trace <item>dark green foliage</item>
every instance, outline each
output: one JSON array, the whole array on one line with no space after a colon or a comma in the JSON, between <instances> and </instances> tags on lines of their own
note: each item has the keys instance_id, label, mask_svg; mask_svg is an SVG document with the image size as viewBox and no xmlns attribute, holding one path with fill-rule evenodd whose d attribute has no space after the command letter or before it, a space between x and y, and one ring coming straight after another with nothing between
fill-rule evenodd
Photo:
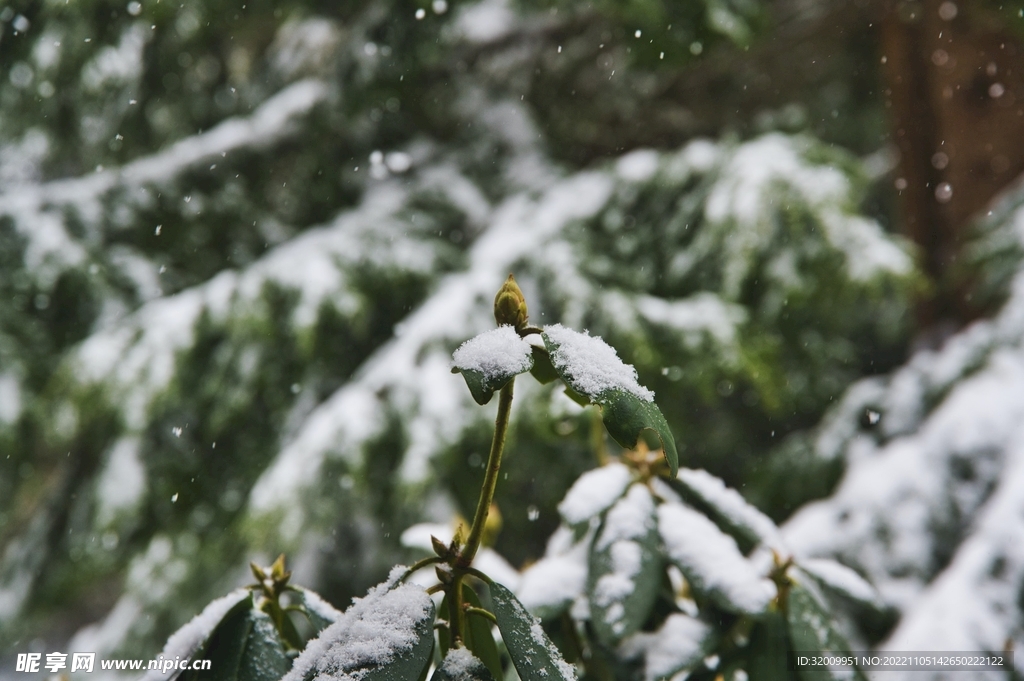
<instances>
[{"instance_id":1,"label":"dark green foliage","mask_svg":"<svg viewBox=\"0 0 1024 681\"><path fill-rule=\"evenodd\" d=\"M506 587L493 582L489 587L497 624L516 670L523 681L550 681L555 678L570 681L575 677L570 667L562 660L557 650L541 627L539 622L530 615L512 593Z\"/></svg>"},{"instance_id":2,"label":"dark green foliage","mask_svg":"<svg viewBox=\"0 0 1024 681\"><path fill-rule=\"evenodd\" d=\"M786 608L786 615L792 648L794 652L818 653L828 655L844 655L850 652L849 646L835 628L832 616L806 587L798 583L793 585L789 592ZM827 681L838 677L826 669L800 669L799 676L804 681ZM853 677L861 681L867 678L858 670Z\"/></svg>"},{"instance_id":3,"label":"dark green foliage","mask_svg":"<svg viewBox=\"0 0 1024 681\"><path fill-rule=\"evenodd\" d=\"M614 542L609 541L600 546L598 541L590 547L587 583L592 625L599 641L610 648L642 628L649 618L660 588L664 565L657 528L657 520L654 516L652 506L652 514L647 520L647 534L633 540L640 550L638 571L629 577L632 588L627 594L615 594L614 599L606 596L607 585L602 585L601 580L614 574L617 569Z\"/></svg>"},{"instance_id":4,"label":"dark green foliage","mask_svg":"<svg viewBox=\"0 0 1024 681\"><path fill-rule=\"evenodd\" d=\"M178 677L183 681L277 681L290 669L290 660L269 616L253 608L252 598L245 598L227 614L193 658L195 660L210 660L210 670L187 670Z\"/></svg>"}]
</instances>

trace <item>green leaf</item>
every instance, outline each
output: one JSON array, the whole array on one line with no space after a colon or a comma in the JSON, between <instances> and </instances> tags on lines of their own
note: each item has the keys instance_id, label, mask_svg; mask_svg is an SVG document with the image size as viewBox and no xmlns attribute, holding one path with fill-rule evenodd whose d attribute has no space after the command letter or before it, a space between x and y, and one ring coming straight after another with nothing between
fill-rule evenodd
<instances>
[{"instance_id":1,"label":"green leaf","mask_svg":"<svg viewBox=\"0 0 1024 681\"><path fill-rule=\"evenodd\" d=\"M678 474L678 455L673 435L659 407L653 402L647 402L628 392L621 390L613 390L602 393L593 401L602 406L602 417L608 431L614 440L627 449L631 449L635 447L642 431L646 429L654 431L659 439L673 479Z\"/></svg>"},{"instance_id":2,"label":"green leaf","mask_svg":"<svg viewBox=\"0 0 1024 681\"><path fill-rule=\"evenodd\" d=\"M488 378L482 373L474 370L463 370L461 373L474 399L478 404L483 405L489 403L495 391L499 390L511 379L514 374L507 376L503 374L499 376Z\"/></svg>"},{"instance_id":3,"label":"green leaf","mask_svg":"<svg viewBox=\"0 0 1024 681\"><path fill-rule=\"evenodd\" d=\"M431 644L431 649L429 654L418 677L417 676L418 681L426 681L434 657L436 646L435 642L432 639Z\"/></svg>"},{"instance_id":4,"label":"green leaf","mask_svg":"<svg viewBox=\"0 0 1024 681\"><path fill-rule=\"evenodd\" d=\"M563 660L560 654L543 629L539 621L528 613L525 608L507 588L497 582L489 585L498 627L513 663L522 681L575 681L576 676L574 668Z\"/></svg>"},{"instance_id":5,"label":"green leaf","mask_svg":"<svg viewBox=\"0 0 1024 681\"><path fill-rule=\"evenodd\" d=\"M777 595L777 586L762 574L761 570L741 553L734 539L723 532L705 515L681 503L664 503L657 506L658 525L666 557L682 571L694 594L712 599L725 610L739 614L757 616L764 612Z\"/></svg>"},{"instance_id":6,"label":"green leaf","mask_svg":"<svg viewBox=\"0 0 1024 681\"><path fill-rule=\"evenodd\" d=\"M612 437L622 446L630 449L636 446L640 433L647 429L654 431L659 439L672 476L678 472L678 455L673 435L661 411L653 401L651 393L637 383L635 369L621 361L615 350L599 337L577 332L557 324L546 327L542 335L552 366L566 384L566 394L581 404L591 402L601 406L604 423Z\"/></svg>"},{"instance_id":7,"label":"green leaf","mask_svg":"<svg viewBox=\"0 0 1024 681\"><path fill-rule=\"evenodd\" d=\"M803 653L835 655L847 655L851 652L848 643L835 629L832 615L826 611L814 594L803 585L795 582L789 591L786 605L788 630L793 653ZM835 679L849 679L849 673L835 672L823 668L797 670L802 681L831 681ZM864 674L857 669L853 678L866 681Z\"/></svg>"},{"instance_id":8,"label":"green leaf","mask_svg":"<svg viewBox=\"0 0 1024 681\"><path fill-rule=\"evenodd\" d=\"M293 587L291 593L295 596L296 604L301 606L314 631L314 636L341 617L341 613L328 603L314 591L301 587Z\"/></svg>"},{"instance_id":9,"label":"green leaf","mask_svg":"<svg viewBox=\"0 0 1024 681\"><path fill-rule=\"evenodd\" d=\"M291 668L291 660L286 654L285 648L270 617L264 613L255 610L250 612L253 625L249 634L236 679L240 681L277 681Z\"/></svg>"},{"instance_id":10,"label":"green leaf","mask_svg":"<svg viewBox=\"0 0 1024 681\"><path fill-rule=\"evenodd\" d=\"M316 679L323 681L358 678L362 681L408 681L419 678L424 667L431 660L434 642L433 627L435 611L433 602L421 587L409 584L395 584L404 568L394 570L389 581L372 588L365 597L356 600L333 625L323 632L316 645L309 646L294 662L294 674L305 681Z\"/></svg>"},{"instance_id":11,"label":"green leaf","mask_svg":"<svg viewBox=\"0 0 1024 681\"><path fill-rule=\"evenodd\" d=\"M723 481L703 470L683 469L668 483L687 503L711 518L720 529L734 538L743 553L747 554L756 546L762 543L772 546L778 546L780 541L778 529L771 519L749 503L735 490L727 487Z\"/></svg>"},{"instance_id":12,"label":"green leaf","mask_svg":"<svg viewBox=\"0 0 1024 681\"><path fill-rule=\"evenodd\" d=\"M768 610L763 618L755 623L751 631L746 667L748 678L769 681L791 681L793 674L788 668L789 643L785 616L779 610Z\"/></svg>"},{"instance_id":13,"label":"green leaf","mask_svg":"<svg viewBox=\"0 0 1024 681\"><path fill-rule=\"evenodd\" d=\"M210 670L186 670L179 678L183 681L277 681L290 669L291 661L287 656L284 645L269 615L254 608L251 597L242 600L231 609L216 627L201 650L192 658L210 660Z\"/></svg>"},{"instance_id":14,"label":"green leaf","mask_svg":"<svg viewBox=\"0 0 1024 681\"><path fill-rule=\"evenodd\" d=\"M510 327L504 326L480 334L464 343L453 355L454 364L453 372L462 374L476 403L483 405L490 401L494 392L506 385L514 376L532 370L535 361L531 346Z\"/></svg>"},{"instance_id":15,"label":"green leaf","mask_svg":"<svg viewBox=\"0 0 1024 681\"><path fill-rule=\"evenodd\" d=\"M828 593L850 602L862 609L883 613L887 610L887 606L873 586L851 568L832 560L824 559L810 559L800 561L798 565L801 573L805 574Z\"/></svg>"},{"instance_id":16,"label":"green leaf","mask_svg":"<svg viewBox=\"0 0 1024 681\"><path fill-rule=\"evenodd\" d=\"M492 633L492 623L484 617L467 613L465 618L466 629L463 633L463 643L475 656L483 662L494 677L500 679L503 675L500 655ZM447 656L451 648L450 631L447 627L438 628L438 638L440 645L440 653L442 659ZM478 595L470 586L463 585L463 600L473 607L482 608ZM448 601L446 595L440 606L440 611L446 618L448 615Z\"/></svg>"},{"instance_id":17,"label":"green leaf","mask_svg":"<svg viewBox=\"0 0 1024 681\"><path fill-rule=\"evenodd\" d=\"M659 548L659 538L653 500L646 486L642 484L634 484L629 490L607 513L602 528L590 549L587 592L589 596L592 624L599 640L609 647L615 646L621 639L638 631L650 614L658 593L662 566ZM637 523L638 518L643 518L642 524Z\"/></svg>"},{"instance_id":18,"label":"green leaf","mask_svg":"<svg viewBox=\"0 0 1024 681\"><path fill-rule=\"evenodd\" d=\"M492 631L492 623L484 616L466 613L466 630L464 634L464 642L466 646L487 668L493 677L499 679L503 677L501 658ZM463 597L471 606L483 609L477 593L466 584L463 588Z\"/></svg>"},{"instance_id":19,"label":"green leaf","mask_svg":"<svg viewBox=\"0 0 1024 681\"><path fill-rule=\"evenodd\" d=\"M445 657L442 663L432 677L432 681L495 681L495 678L486 665L467 649L463 648L451 650Z\"/></svg>"},{"instance_id":20,"label":"green leaf","mask_svg":"<svg viewBox=\"0 0 1024 681\"><path fill-rule=\"evenodd\" d=\"M547 384L559 378L559 374L555 369L551 362L549 353L544 349L535 346L532 347L533 365L530 372L536 380L542 384Z\"/></svg>"}]
</instances>

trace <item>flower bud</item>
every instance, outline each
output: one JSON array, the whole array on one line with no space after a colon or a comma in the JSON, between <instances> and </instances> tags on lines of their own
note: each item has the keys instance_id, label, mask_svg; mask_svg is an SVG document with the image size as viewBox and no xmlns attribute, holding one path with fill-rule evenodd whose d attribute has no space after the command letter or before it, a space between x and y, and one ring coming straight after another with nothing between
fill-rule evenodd
<instances>
[{"instance_id":1,"label":"flower bud","mask_svg":"<svg viewBox=\"0 0 1024 681\"><path fill-rule=\"evenodd\" d=\"M511 273L495 297L494 306L494 315L498 326L510 325L518 329L525 326L528 317L526 300Z\"/></svg>"}]
</instances>

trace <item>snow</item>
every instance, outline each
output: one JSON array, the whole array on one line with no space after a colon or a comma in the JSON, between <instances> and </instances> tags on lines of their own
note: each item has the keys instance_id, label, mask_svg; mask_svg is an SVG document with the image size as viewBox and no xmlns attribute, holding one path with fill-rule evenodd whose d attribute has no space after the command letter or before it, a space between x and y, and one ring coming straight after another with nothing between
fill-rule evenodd
<instances>
[{"instance_id":1,"label":"snow","mask_svg":"<svg viewBox=\"0 0 1024 681\"><path fill-rule=\"evenodd\" d=\"M625 180L632 182L644 182L650 179L657 172L661 157L656 151L645 149L640 149L629 152L618 159L615 165L615 169L618 175Z\"/></svg>"},{"instance_id":2,"label":"snow","mask_svg":"<svg viewBox=\"0 0 1024 681\"><path fill-rule=\"evenodd\" d=\"M781 530L798 556L831 557L853 568L876 586L883 599L903 611L898 627L880 647L886 650L1002 650L1007 642L1020 649L1019 586L1024 576L1022 522L1024 430L1024 271L1019 268L1007 287L1008 299L996 317L975 322L946 340L940 348L919 350L892 376L864 380L853 387L818 431L816 449L822 457L844 459L847 469L833 496L802 508ZM995 209L1000 216L982 246L1017 249L1024 238L1018 231L1024 219L1018 191L1016 207ZM868 408L881 415L876 427L867 431L858 426L858 418ZM913 678L931 679L939 676L917 672Z\"/></svg>"},{"instance_id":3,"label":"snow","mask_svg":"<svg viewBox=\"0 0 1024 681\"><path fill-rule=\"evenodd\" d=\"M454 28L471 43L487 43L495 41L507 35L516 28L517 20L516 14L512 11L507 0L482 0L482 1L461 7Z\"/></svg>"},{"instance_id":4,"label":"snow","mask_svg":"<svg viewBox=\"0 0 1024 681\"><path fill-rule=\"evenodd\" d=\"M559 512L568 525L577 525L588 521L612 506L625 492L633 477L631 470L625 465L615 461L604 466L585 472L575 481L558 507Z\"/></svg>"},{"instance_id":5,"label":"snow","mask_svg":"<svg viewBox=\"0 0 1024 681\"><path fill-rule=\"evenodd\" d=\"M961 517L974 517L1006 463L1004 451L1021 436L1019 424L1024 420L1024 354L1007 349L993 350L983 369L960 381L946 398L915 431L878 446L863 442L836 492L827 500L809 505L796 514L784 527L785 540L799 554L833 557L865 574L889 602L905 606L916 597L921 587L935 576L936 565L932 562L937 540L934 529L952 524L951 510ZM960 471L967 465L972 472L966 478Z\"/></svg>"},{"instance_id":6,"label":"snow","mask_svg":"<svg viewBox=\"0 0 1024 681\"><path fill-rule=\"evenodd\" d=\"M772 547L781 548L781 539L778 529L770 518L744 500L737 490L726 487L722 480L703 470L681 468L677 477L706 503L724 516L731 525L742 528L757 537L760 542Z\"/></svg>"},{"instance_id":7,"label":"snow","mask_svg":"<svg viewBox=\"0 0 1024 681\"><path fill-rule=\"evenodd\" d=\"M140 440L136 436L121 437L111 448L106 464L97 482L97 498L99 505L97 512L97 523L102 526L110 524L120 514L130 512L137 508L144 497L146 486L146 469L140 458Z\"/></svg>"},{"instance_id":8,"label":"snow","mask_svg":"<svg viewBox=\"0 0 1024 681\"><path fill-rule=\"evenodd\" d=\"M621 541L635 540L645 536L653 525L654 502L649 490L645 485L638 483L632 485L625 496L613 506L608 513L595 546L599 551Z\"/></svg>"},{"instance_id":9,"label":"snow","mask_svg":"<svg viewBox=\"0 0 1024 681\"><path fill-rule=\"evenodd\" d=\"M86 92L95 93L106 87L115 87L135 84L141 75L143 63L143 50L152 33L141 21L132 24L123 31L118 46L105 46L97 54L82 70L82 84Z\"/></svg>"},{"instance_id":10,"label":"snow","mask_svg":"<svg viewBox=\"0 0 1024 681\"><path fill-rule=\"evenodd\" d=\"M854 571L838 562L826 559L807 559L799 561L799 567L812 576L836 591L856 600L869 604L880 604L880 597L876 590Z\"/></svg>"},{"instance_id":11,"label":"snow","mask_svg":"<svg viewBox=\"0 0 1024 681\"><path fill-rule=\"evenodd\" d=\"M579 597L582 593L586 584L587 572L586 553L585 549L567 555L544 557L526 569L522 574L516 594L525 607L531 612L538 613L550 610L559 610Z\"/></svg>"},{"instance_id":12,"label":"snow","mask_svg":"<svg viewBox=\"0 0 1024 681\"><path fill-rule=\"evenodd\" d=\"M693 666L702 659L705 653L706 638L711 634L711 628L703 622L685 614L677 613L669 616L655 633L638 633L623 641L620 647L620 652L624 657L633 658L642 654L644 658L644 681L660 681L681 670Z\"/></svg>"},{"instance_id":13,"label":"snow","mask_svg":"<svg viewBox=\"0 0 1024 681\"><path fill-rule=\"evenodd\" d=\"M229 594L213 601L205 607L203 611L174 633L168 640L162 652L163 659L186 659L195 654L227 613L236 605L252 593L247 589L237 589ZM155 681L168 678L174 674L174 669L164 673L159 670L148 670L141 681Z\"/></svg>"},{"instance_id":14,"label":"snow","mask_svg":"<svg viewBox=\"0 0 1024 681\"><path fill-rule=\"evenodd\" d=\"M356 463L360 449L384 424L384 410L379 395L390 392L398 409L413 415L407 426L411 444L404 455L400 476L405 483L421 482L429 472L429 460L444 444L453 441L479 415L463 382L450 375L450 363L440 346L447 341L462 340L484 330L483 325L492 318L490 301L518 260L541 249L569 221L592 215L607 199L611 186L607 178L597 173L583 173L553 185L537 200L515 195L493 212L489 228L474 242L467 257L469 269L441 278L432 295L403 321L401 333L378 349L365 363L353 379L310 414L305 425L258 480L249 500L255 514L283 511L282 536L293 534L301 527L304 510L295 500L316 480L327 456L342 456Z\"/></svg>"},{"instance_id":15,"label":"snow","mask_svg":"<svg viewBox=\"0 0 1024 681\"><path fill-rule=\"evenodd\" d=\"M482 677L486 669L483 663L470 652L466 647L450 648L439 669L444 672L451 681L472 681Z\"/></svg>"},{"instance_id":16,"label":"snow","mask_svg":"<svg viewBox=\"0 0 1024 681\"><path fill-rule=\"evenodd\" d=\"M1021 585L1024 581L1024 442L1020 431L1009 453L1010 460L995 491L977 514L974 532L959 546L953 561L925 590L904 616L896 629L882 647L883 650L952 650L1000 652L1010 643L1017 650L1024 641L1020 626L1019 602ZM918 673L913 678L939 678ZM992 672L991 678L1003 678ZM897 673L893 678L905 678Z\"/></svg>"},{"instance_id":17,"label":"snow","mask_svg":"<svg viewBox=\"0 0 1024 681\"><path fill-rule=\"evenodd\" d=\"M652 402L655 394L638 383L636 369L622 362L616 351L599 337L575 331L558 324L544 326L544 335L555 346L550 354L553 365L575 391L594 399L610 390L619 390L632 394L645 402Z\"/></svg>"},{"instance_id":18,"label":"snow","mask_svg":"<svg viewBox=\"0 0 1024 681\"><path fill-rule=\"evenodd\" d=\"M79 178L57 180L44 184L20 184L5 186L0 194L0 214L14 217L14 226L27 240L25 267L44 288L48 287L64 269L80 265L88 259L85 243L69 234L65 224L65 208L72 206L92 230L101 213L99 201L105 195L121 187L127 194L145 185L168 183L190 168L205 164L237 149L265 147L293 133L296 118L305 115L326 97L328 91L322 82L304 79L289 85L262 103L250 116L227 119L206 132L186 138L155 154L132 161L117 169L99 171Z\"/></svg>"},{"instance_id":19,"label":"snow","mask_svg":"<svg viewBox=\"0 0 1024 681\"><path fill-rule=\"evenodd\" d=\"M609 511L594 546L597 551L607 550L610 560L610 571L600 576L594 585L592 597L594 605L605 608L605 620L617 634L623 631L625 611L621 601L636 590L635 579L641 571L643 563L643 548L640 542L646 539L654 524L654 501L646 486L638 483L631 486L625 497L616 503Z\"/></svg>"},{"instance_id":20,"label":"snow","mask_svg":"<svg viewBox=\"0 0 1024 681\"><path fill-rule=\"evenodd\" d=\"M652 296L637 296L633 302L638 313L648 322L662 326L681 335L685 344L692 349L699 348L706 337L710 337L715 343L724 348L735 348L738 327L747 321L747 310L738 304L726 302L713 293L704 292L679 300L668 300Z\"/></svg>"},{"instance_id":21,"label":"snow","mask_svg":"<svg viewBox=\"0 0 1024 681\"><path fill-rule=\"evenodd\" d=\"M333 622L338 620L343 614L324 600L315 592L309 589L300 588L305 606L312 612L325 620Z\"/></svg>"},{"instance_id":22,"label":"snow","mask_svg":"<svg viewBox=\"0 0 1024 681\"><path fill-rule=\"evenodd\" d=\"M723 256L723 280L721 295L729 300L737 299L758 255L776 251L774 267L768 267L778 285L796 287L802 285L797 275L792 247L771 248L779 226L773 217L781 207L774 204L792 200L790 196L804 202L822 222L824 235L829 247L843 254L848 275L852 281L865 282L882 275L905 275L911 271L912 261L902 243L887 236L877 223L848 213L851 185L844 172L834 167L809 160L806 155L811 145L809 138L772 133L738 146L733 153L720 161L721 170L707 199L703 213L709 223L698 235L691 251L697 258L714 250Z\"/></svg>"},{"instance_id":23,"label":"snow","mask_svg":"<svg viewBox=\"0 0 1024 681\"><path fill-rule=\"evenodd\" d=\"M15 422L22 413L21 383L17 375L11 371L0 373L0 423L11 424Z\"/></svg>"},{"instance_id":24,"label":"snow","mask_svg":"<svg viewBox=\"0 0 1024 681\"><path fill-rule=\"evenodd\" d=\"M595 531L594 524L582 539L576 541L572 530L562 524L549 538L544 557L528 567L522 573L518 587L515 592L520 601L530 612L542 614L546 612L560 610L570 603L580 598L584 591L588 570L589 550Z\"/></svg>"},{"instance_id":25,"label":"snow","mask_svg":"<svg viewBox=\"0 0 1024 681\"><path fill-rule=\"evenodd\" d=\"M522 338L511 325L504 325L497 328L480 334L462 344L453 355L453 366L462 371L474 371L483 375L484 379L489 381L515 375L529 370L532 364L532 350L530 344Z\"/></svg>"},{"instance_id":26,"label":"snow","mask_svg":"<svg viewBox=\"0 0 1024 681\"><path fill-rule=\"evenodd\" d=\"M308 677L321 680L354 681L364 678L370 669L388 664L413 648L419 639L417 629L432 612L433 606L431 599L420 586L397 583L407 567L396 566L386 581L370 589L365 597L353 599L353 603L340 618L320 633L317 638L309 642L283 681L301 681Z\"/></svg>"},{"instance_id":27,"label":"snow","mask_svg":"<svg viewBox=\"0 0 1024 681\"><path fill-rule=\"evenodd\" d=\"M675 504L661 504L657 510L659 529L668 557L680 568L696 590L708 592L719 597L723 605L743 613L757 614L763 611L776 593L773 583L760 575L740 552L734 540L723 533L705 516L683 505Z\"/></svg>"},{"instance_id":28,"label":"snow","mask_svg":"<svg viewBox=\"0 0 1024 681\"><path fill-rule=\"evenodd\" d=\"M555 663L556 667L564 681L575 681L577 678L575 668L564 660L559 650L556 648L542 628L541 622L527 613L523 612L522 616L533 620L530 629L531 636L535 644L539 647L544 649Z\"/></svg>"}]
</instances>

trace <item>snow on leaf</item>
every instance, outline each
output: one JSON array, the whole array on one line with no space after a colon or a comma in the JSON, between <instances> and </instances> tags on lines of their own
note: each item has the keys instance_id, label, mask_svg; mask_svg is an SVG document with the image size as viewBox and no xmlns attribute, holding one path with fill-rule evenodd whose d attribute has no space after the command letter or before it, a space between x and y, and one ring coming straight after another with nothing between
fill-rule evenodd
<instances>
[{"instance_id":1,"label":"snow on leaf","mask_svg":"<svg viewBox=\"0 0 1024 681\"><path fill-rule=\"evenodd\" d=\"M483 333L463 343L453 354L453 367L462 373L476 401L481 405L489 402L494 391L499 389L516 375L530 370L533 365L533 353L530 344L520 337L512 326L506 325Z\"/></svg>"},{"instance_id":2,"label":"snow on leaf","mask_svg":"<svg viewBox=\"0 0 1024 681\"><path fill-rule=\"evenodd\" d=\"M400 476L406 482L421 480L429 473L428 460L444 443L456 440L479 413L467 408L464 392L453 384L448 357L437 346L484 330L483 325L492 317L490 308L480 303L491 299L503 282L501 273L508 272L519 258L538 250L570 220L593 214L607 198L611 183L604 176L584 173L554 185L536 202L514 197L496 210L489 228L475 241L468 254L469 269L442 278L431 297L405 319L401 333L368 357L356 377L311 413L299 433L285 447L257 483L250 498L253 513L283 512L282 535L298 529L304 514L301 504L293 503L315 480L328 455L356 458L361 446L375 435L383 424L382 393L401 396L400 407L412 414L407 426L410 443L404 455Z\"/></svg>"},{"instance_id":3,"label":"snow on leaf","mask_svg":"<svg viewBox=\"0 0 1024 681\"><path fill-rule=\"evenodd\" d=\"M460 647L449 650L438 670L432 678L437 681L493 681L493 677L485 665L466 648Z\"/></svg>"},{"instance_id":4,"label":"snow on leaf","mask_svg":"<svg viewBox=\"0 0 1024 681\"><path fill-rule=\"evenodd\" d=\"M771 581L761 576L739 550L734 539L725 534L707 517L682 504L662 504L657 508L659 530L663 540L668 558L681 570L695 591L712 596L724 608L742 613L755 614L761 613L776 594L775 586Z\"/></svg>"},{"instance_id":5,"label":"snow on leaf","mask_svg":"<svg viewBox=\"0 0 1024 681\"><path fill-rule=\"evenodd\" d=\"M789 592L786 607L786 617L793 650L811 654L838 655L846 655L850 653L849 645L835 627L833 616L824 608L815 595L804 584L794 583ZM800 677L806 681L826 681L852 679L859 681L866 681L865 675L858 670L841 670L833 671L827 668L806 668L800 670Z\"/></svg>"},{"instance_id":6,"label":"snow on leaf","mask_svg":"<svg viewBox=\"0 0 1024 681\"><path fill-rule=\"evenodd\" d=\"M722 480L703 470L683 469L679 470L677 480L687 493L686 499L692 503L696 501L710 512L712 518L725 525L724 529L738 539L752 545L762 543L774 548L781 548L781 540L778 529L772 521L758 509L748 503L736 490L726 487Z\"/></svg>"},{"instance_id":7,"label":"snow on leaf","mask_svg":"<svg viewBox=\"0 0 1024 681\"><path fill-rule=\"evenodd\" d=\"M341 617L342 613L324 600L314 591L301 587L295 587L299 595L300 604L305 607L311 623L317 632L322 630Z\"/></svg>"},{"instance_id":8,"label":"snow on leaf","mask_svg":"<svg viewBox=\"0 0 1024 681\"><path fill-rule=\"evenodd\" d=\"M510 656L522 681L553 681L558 678L564 681L576 681L576 672L574 667L563 660L560 653L544 631L539 620L532 616L508 589L497 582L489 585L498 627Z\"/></svg>"},{"instance_id":9,"label":"snow on leaf","mask_svg":"<svg viewBox=\"0 0 1024 681\"><path fill-rule=\"evenodd\" d=\"M595 530L588 531L585 536L577 541L572 530L561 525L549 539L545 556L524 570L515 591L521 603L532 613L540 617L549 617L558 615L583 594L587 582L589 548L593 540Z\"/></svg>"},{"instance_id":10,"label":"snow on leaf","mask_svg":"<svg viewBox=\"0 0 1024 681\"><path fill-rule=\"evenodd\" d=\"M558 324L545 326L543 336L550 353L552 363L569 387L594 401L609 391L620 390L627 392L646 402L652 402L655 394L638 383L636 369L622 362L616 351L599 337L575 331Z\"/></svg>"},{"instance_id":11,"label":"snow on leaf","mask_svg":"<svg viewBox=\"0 0 1024 681\"><path fill-rule=\"evenodd\" d=\"M195 617L171 635L161 653L164 659L189 659L200 649L217 626L233 608L252 596L248 589L238 589L211 602ZM142 681L157 681L171 675L160 671L149 670Z\"/></svg>"},{"instance_id":12,"label":"snow on leaf","mask_svg":"<svg viewBox=\"0 0 1024 681\"><path fill-rule=\"evenodd\" d=\"M568 525L578 525L596 517L615 503L626 490L632 480L632 473L626 465L617 462L613 462L601 467L585 472L575 481L558 507L559 512Z\"/></svg>"},{"instance_id":13,"label":"snow on leaf","mask_svg":"<svg viewBox=\"0 0 1024 681\"><path fill-rule=\"evenodd\" d=\"M852 569L836 561L825 559L807 559L798 562L800 568L827 588L855 601L871 606L878 607L880 603L880 596L874 588Z\"/></svg>"},{"instance_id":14,"label":"snow on leaf","mask_svg":"<svg viewBox=\"0 0 1024 681\"><path fill-rule=\"evenodd\" d=\"M658 550L658 537L654 512L654 501L647 487L637 482L608 512L591 551L587 590L590 596L591 620L599 637L606 643L612 643L635 632L643 625L654 603L660 583L661 562Z\"/></svg>"},{"instance_id":15,"label":"snow on leaf","mask_svg":"<svg viewBox=\"0 0 1024 681\"><path fill-rule=\"evenodd\" d=\"M669 616L657 631L652 633L640 632L623 640L619 649L622 655L628 659L643 655L645 681L662 681L684 670L692 668L701 662L711 649L713 638L713 629L707 623L685 614L676 613Z\"/></svg>"},{"instance_id":16,"label":"snow on leaf","mask_svg":"<svg viewBox=\"0 0 1024 681\"><path fill-rule=\"evenodd\" d=\"M386 581L370 589L365 597L353 599L353 603L338 620L321 632L318 638L311 640L283 681L329 681L354 681L391 678L402 678L402 670L413 670L410 678L416 678L432 649L434 604L422 588L408 584L397 584L406 567L396 566Z\"/></svg>"},{"instance_id":17,"label":"snow on leaf","mask_svg":"<svg viewBox=\"0 0 1024 681\"><path fill-rule=\"evenodd\" d=\"M977 512L974 531L961 544L949 565L926 587L918 599L908 606L896 629L881 646L884 651L910 650L927 644L942 650L971 650L999 652L1011 641L1015 649L1023 644L1019 626L1019 610L1010 604L1019 603L1021 585L1024 580L1024 479L1024 431L1018 427L1014 443L1008 453L1010 458L994 492ZM914 678L937 679L938 675L919 674Z\"/></svg>"}]
</instances>

